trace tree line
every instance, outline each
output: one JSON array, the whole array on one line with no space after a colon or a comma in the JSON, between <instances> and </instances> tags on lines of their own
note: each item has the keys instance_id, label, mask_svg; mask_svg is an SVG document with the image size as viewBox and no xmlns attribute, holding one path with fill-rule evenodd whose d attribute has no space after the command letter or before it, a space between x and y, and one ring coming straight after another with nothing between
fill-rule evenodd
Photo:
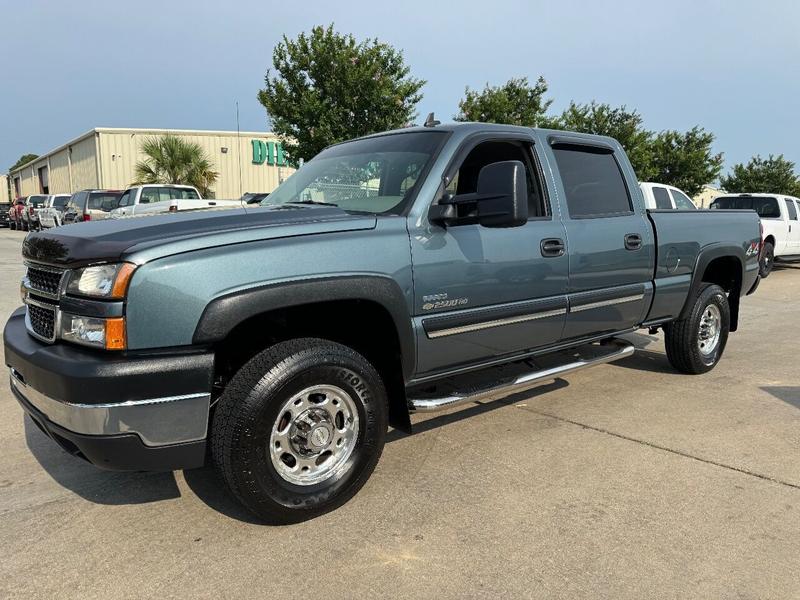
<instances>
[{"instance_id":1,"label":"tree line","mask_svg":"<svg viewBox=\"0 0 800 600\"><path fill-rule=\"evenodd\" d=\"M266 109L273 131L284 139L284 147L291 160L309 159L331 144L364 135L410 125L417 116L416 107L423 98L421 91L426 81L413 77L401 51L376 39L356 40L351 34L340 34L330 25L317 27L292 39L285 36L274 48L271 67L265 77L265 87L258 92L258 100ZM723 153L713 153L714 134L698 126L685 131L669 130L657 132L645 128L643 117L636 110L594 101L586 103L571 102L560 114L550 114L552 99L547 98L548 84L541 75L533 84L525 77L511 79L504 84L477 90L466 88L453 119L567 130L610 136L618 140L625 149L640 180L659 182L676 186L695 196L705 185L718 181L729 192L761 192L800 195L800 181L793 163L781 155L765 158L756 155L746 164L735 164L727 175L720 177L723 165Z\"/></svg>"}]
</instances>

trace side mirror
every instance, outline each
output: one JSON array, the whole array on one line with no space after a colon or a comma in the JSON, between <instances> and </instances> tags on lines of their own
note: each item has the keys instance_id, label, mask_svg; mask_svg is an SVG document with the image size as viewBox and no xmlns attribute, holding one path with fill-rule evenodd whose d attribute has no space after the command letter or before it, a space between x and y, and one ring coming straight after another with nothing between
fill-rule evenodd
<instances>
[{"instance_id":1,"label":"side mirror","mask_svg":"<svg viewBox=\"0 0 800 600\"><path fill-rule=\"evenodd\" d=\"M445 197L437 204L431 207L430 220L447 225L458 224L476 223L486 227L499 228L520 226L528 221L528 190L524 164L519 161L504 161L483 166L478 175L476 192Z\"/></svg>"},{"instance_id":2,"label":"side mirror","mask_svg":"<svg viewBox=\"0 0 800 600\"><path fill-rule=\"evenodd\" d=\"M525 168L521 161L504 161L484 166L479 173L477 185L478 205L478 221L482 226L491 227L514 227L524 224L528 218L528 192Z\"/></svg>"}]
</instances>

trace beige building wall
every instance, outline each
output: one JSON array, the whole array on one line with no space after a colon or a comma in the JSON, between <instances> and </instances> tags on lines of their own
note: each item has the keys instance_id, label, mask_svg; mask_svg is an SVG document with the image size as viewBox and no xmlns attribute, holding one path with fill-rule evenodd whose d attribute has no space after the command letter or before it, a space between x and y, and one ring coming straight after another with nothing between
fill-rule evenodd
<instances>
[{"instance_id":1,"label":"beige building wall","mask_svg":"<svg viewBox=\"0 0 800 600\"><path fill-rule=\"evenodd\" d=\"M170 130L134 130L101 128L97 130L99 134L99 156L102 187L118 189L128 187L135 179L135 165L146 158L141 149L147 139L161 137L167 134L173 134L188 142L196 143L201 147L219 175L213 188L216 199L238 199L244 192L270 192L295 170L287 166L268 165L266 161L262 164L254 164L252 139L275 144L279 141L276 136L261 132L243 132L238 135L233 132ZM240 159L241 163L241 182L240 177Z\"/></svg>"},{"instance_id":2,"label":"beige building wall","mask_svg":"<svg viewBox=\"0 0 800 600\"><path fill-rule=\"evenodd\" d=\"M693 200L698 208L708 208L712 201L717 197L726 194L725 190L708 185L704 185L700 193L694 196Z\"/></svg>"},{"instance_id":3,"label":"beige building wall","mask_svg":"<svg viewBox=\"0 0 800 600\"><path fill-rule=\"evenodd\" d=\"M81 139L67 148L71 169L72 180L71 189L63 190L66 193L72 193L85 189L99 188L103 187L98 176L99 172L96 147L97 147L97 137L95 133ZM62 190L58 190L56 193L61 193Z\"/></svg>"},{"instance_id":4,"label":"beige building wall","mask_svg":"<svg viewBox=\"0 0 800 600\"><path fill-rule=\"evenodd\" d=\"M0 202L9 202L10 200L11 192L9 188L10 184L10 179L5 175L0 175Z\"/></svg>"}]
</instances>

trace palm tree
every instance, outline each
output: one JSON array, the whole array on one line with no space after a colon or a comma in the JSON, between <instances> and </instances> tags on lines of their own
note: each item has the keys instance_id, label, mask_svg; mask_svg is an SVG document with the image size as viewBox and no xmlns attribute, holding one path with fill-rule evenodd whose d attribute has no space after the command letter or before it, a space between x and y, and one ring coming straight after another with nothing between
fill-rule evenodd
<instances>
[{"instance_id":1,"label":"palm tree","mask_svg":"<svg viewBox=\"0 0 800 600\"><path fill-rule=\"evenodd\" d=\"M198 144L185 141L175 135L166 135L159 138L146 138L141 149L147 158L135 164L135 174L136 180L130 185L137 185L157 183L171 183L195 186L205 198L212 194L211 187L218 177L218 173L212 169L212 164Z\"/></svg>"}]
</instances>

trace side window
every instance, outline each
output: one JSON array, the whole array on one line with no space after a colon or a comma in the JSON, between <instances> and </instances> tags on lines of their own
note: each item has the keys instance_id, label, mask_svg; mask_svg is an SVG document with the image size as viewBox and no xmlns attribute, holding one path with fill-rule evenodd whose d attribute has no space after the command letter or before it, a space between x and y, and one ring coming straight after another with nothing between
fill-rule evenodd
<instances>
[{"instance_id":1,"label":"side window","mask_svg":"<svg viewBox=\"0 0 800 600\"><path fill-rule=\"evenodd\" d=\"M679 191L673 189L671 191L675 204L676 209L681 210L693 210L697 208L694 204L686 195Z\"/></svg>"},{"instance_id":2,"label":"side window","mask_svg":"<svg viewBox=\"0 0 800 600\"><path fill-rule=\"evenodd\" d=\"M133 192L131 190L125 191L120 199L118 206L122 207L124 206L128 206Z\"/></svg>"},{"instance_id":3,"label":"side window","mask_svg":"<svg viewBox=\"0 0 800 600\"><path fill-rule=\"evenodd\" d=\"M589 146L565 145L552 148L554 153L565 191L566 199L570 217L575 218L608 217L633 213L628 190L619 166L612 152L601 148L596 148Z\"/></svg>"},{"instance_id":4,"label":"side window","mask_svg":"<svg viewBox=\"0 0 800 600\"><path fill-rule=\"evenodd\" d=\"M159 201L159 192L160 188L145 188L141 190L140 200L139 198L139 204L147 204Z\"/></svg>"},{"instance_id":5,"label":"side window","mask_svg":"<svg viewBox=\"0 0 800 600\"><path fill-rule=\"evenodd\" d=\"M790 199L786 198L785 201L789 220L798 220L798 216L796 207L794 201Z\"/></svg>"},{"instance_id":6,"label":"side window","mask_svg":"<svg viewBox=\"0 0 800 600\"><path fill-rule=\"evenodd\" d=\"M477 191L477 184L480 171L483 167L493 163L514 160L522 162L525 166L528 191L528 198L529 218L537 218L546 217L550 214L543 194L541 182L534 168L533 156L530 144L520 141L487 141L478 144L469 152L447 185L445 191L453 195L469 194ZM415 180L417 173L405 175Z\"/></svg>"},{"instance_id":7,"label":"side window","mask_svg":"<svg viewBox=\"0 0 800 600\"><path fill-rule=\"evenodd\" d=\"M653 187L652 189L657 209L671 209L672 207L667 189L663 187Z\"/></svg>"}]
</instances>

